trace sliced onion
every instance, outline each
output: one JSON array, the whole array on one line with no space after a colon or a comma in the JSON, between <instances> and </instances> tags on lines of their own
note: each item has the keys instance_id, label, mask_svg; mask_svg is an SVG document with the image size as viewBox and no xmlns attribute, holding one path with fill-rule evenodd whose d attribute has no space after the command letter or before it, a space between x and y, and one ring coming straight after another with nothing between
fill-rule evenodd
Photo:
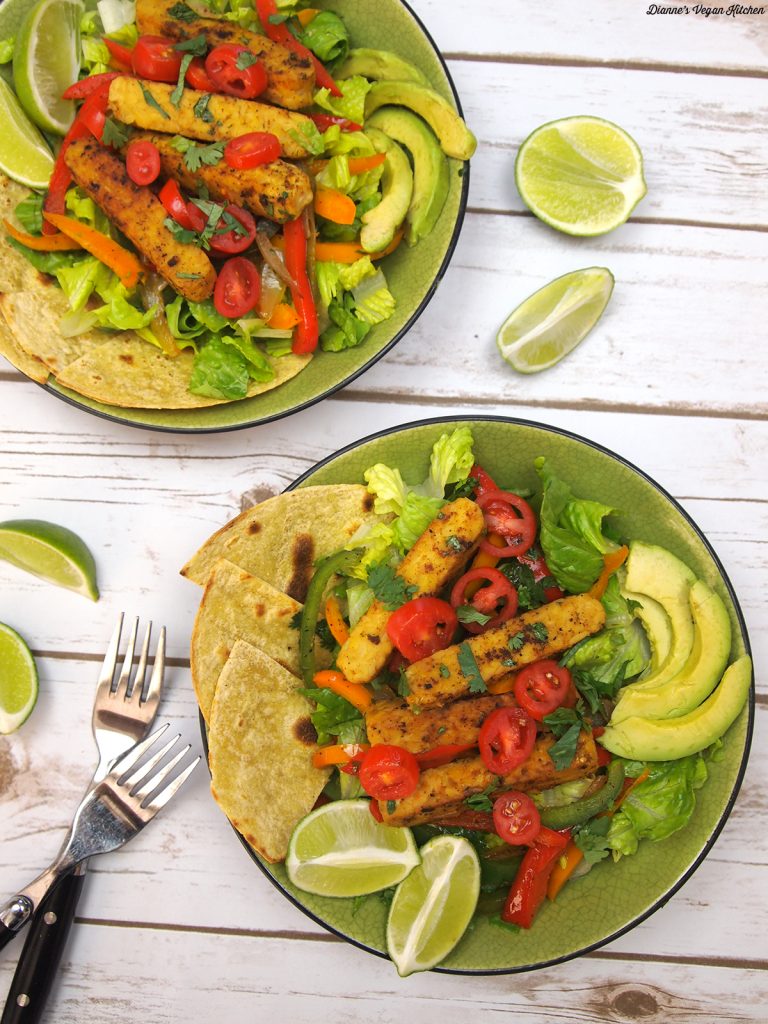
<instances>
[{"instance_id":1,"label":"sliced onion","mask_svg":"<svg viewBox=\"0 0 768 1024\"><path fill-rule=\"evenodd\" d=\"M261 281L261 293L258 310L261 318L267 321L271 318L275 308L281 301L286 289L286 285L277 275L269 263L265 263L262 270Z\"/></svg>"},{"instance_id":2,"label":"sliced onion","mask_svg":"<svg viewBox=\"0 0 768 1024\"><path fill-rule=\"evenodd\" d=\"M147 275L146 279L138 291L145 311L157 306L157 312L150 325L150 329L157 340L163 352L167 355L173 357L178 356L181 351L168 325L163 297L163 292L166 286L164 279L154 272Z\"/></svg>"},{"instance_id":3,"label":"sliced onion","mask_svg":"<svg viewBox=\"0 0 768 1024\"><path fill-rule=\"evenodd\" d=\"M272 244L265 234L261 231L257 231L256 236L256 243L264 260L272 269L278 278L288 286L293 289L297 289L297 285L287 270L282 255Z\"/></svg>"}]
</instances>

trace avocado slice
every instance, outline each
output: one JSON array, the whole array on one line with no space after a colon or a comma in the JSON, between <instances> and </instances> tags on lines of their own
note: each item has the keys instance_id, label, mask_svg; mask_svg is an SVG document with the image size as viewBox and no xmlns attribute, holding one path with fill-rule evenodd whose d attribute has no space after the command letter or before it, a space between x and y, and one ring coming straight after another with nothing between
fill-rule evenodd
<instances>
[{"instance_id":1,"label":"avocado slice","mask_svg":"<svg viewBox=\"0 0 768 1024\"><path fill-rule=\"evenodd\" d=\"M690 588L697 578L687 565L665 548L634 540L630 545L625 583L626 588L641 595L646 595L660 604L669 618L672 630L673 642L668 656L658 669L634 685L641 687L657 686L673 678L682 669L690 655L694 639L694 630L689 599Z\"/></svg>"},{"instance_id":2,"label":"avocado slice","mask_svg":"<svg viewBox=\"0 0 768 1024\"><path fill-rule=\"evenodd\" d=\"M339 67L334 70L333 78L339 80L359 75L371 80L413 81L429 87L429 80L417 67L392 52L366 48L353 48Z\"/></svg>"},{"instance_id":3,"label":"avocado slice","mask_svg":"<svg viewBox=\"0 0 768 1024\"><path fill-rule=\"evenodd\" d=\"M462 160L470 159L478 142L463 120L448 102L431 88L412 81L382 81L374 83L367 95L365 110L366 119L382 106L394 105L407 107L425 119L436 134L443 150L447 155Z\"/></svg>"},{"instance_id":4,"label":"avocado slice","mask_svg":"<svg viewBox=\"0 0 768 1024\"><path fill-rule=\"evenodd\" d=\"M430 233L440 215L449 191L449 164L434 134L421 118L404 108L385 107L376 111L366 122L366 130L373 126L404 146L410 153L413 165L413 194L406 218L410 226L407 243L411 246Z\"/></svg>"},{"instance_id":5,"label":"avocado slice","mask_svg":"<svg viewBox=\"0 0 768 1024\"><path fill-rule=\"evenodd\" d=\"M704 581L698 580L690 589L689 595L695 635L690 656L680 672L664 684L648 687L632 683L620 691L619 699L611 717L612 726L633 716L655 719L662 719L683 716L700 705L715 688L728 662L731 643L731 626L728 613L722 600Z\"/></svg>"},{"instance_id":6,"label":"avocado slice","mask_svg":"<svg viewBox=\"0 0 768 1024\"><path fill-rule=\"evenodd\" d=\"M656 720L634 716L616 724L610 723L598 741L614 755L644 761L657 761L678 759L702 751L722 736L738 716L748 697L752 675L752 660L745 655L729 666L713 694L696 709L681 717L662 720Z\"/></svg>"},{"instance_id":7,"label":"avocado slice","mask_svg":"<svg viewBox=\"0 0 768 1024\"><path fill-rule=\"evenodd\" d=\"M382 194L381 202L362 216L361 245L365 252L376 253L386 248L392 241L397 230L404 220L410 205L413 191L413 173L405 152L388 136L375 128L366 128L366 134L372 142L377 152L384 152L386 156L381 180Z\"/></svg>"},{"instance_id":8,"label":"avocado slice","mask_svg":"<svg viewBox=\"0 0 768 1024\"><path fill-rule=\"evenodd\" d=\"M621 587L622 597L636 603L635 615L640 619L648 638L651 650L651 658L650 667L646 671L650 673L655 673L669 656L673 642L672 626L669 617L663 607L656 601L645 594L639 594Z\"/></svg>"}]
</instances>

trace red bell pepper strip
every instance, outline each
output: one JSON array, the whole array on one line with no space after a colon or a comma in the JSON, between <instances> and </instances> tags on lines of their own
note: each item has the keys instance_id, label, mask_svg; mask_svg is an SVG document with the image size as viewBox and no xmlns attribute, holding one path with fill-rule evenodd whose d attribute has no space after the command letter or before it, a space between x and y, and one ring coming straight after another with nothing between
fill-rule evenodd
<instances>
[{"instance_id":1,"label":"red bell pepper strip","mask_svg":"<svg viewBox=\"0 0 768 1024\"><path fill-rule=\"evenodd\" d=\"M427 769L441 766L449 763L462 754L467 753L475 749L476 744L444 744L415 755L421 769Z\"/></svg>"},{"instance_id":2,"label":"red bell pepper strip","mask_svg":"<svg viewBox=\"0 0 768 1024\"><path fill-rule=\"evenodd\" d=\"M116 42L105 37L103 41L109 51L114 63L129 71L132 69L132 49L127 48Z\"/></svg>"},{"instance_id":3,"label":"red bell pepper strip","mask_svg":"<svg viewBox=\"0 0 768 1024\"><path fill-rule=\"evenodd\" d=\"M271 40L280 44L302 56L310 59L315 67L316 79L318 85L329 89L330 93L335 96L343 96L342 92L324 66L313 53L296 39L284 23L275 24L270 19L278 15L275 0L256 0L257 12L264 31Z\"/></svg>"},{"instance_id":4,"label":"red bell pepper strip","mask_svg":"<svg viewBox=\"0 0 768 1024\"><path fill-rule=\"evenodd\" d=\"M567 846L570 838L570 831L556 832L542 828L523 858L501 914L503 921L525 928L530 928L537 912L546 896L549 879L560 856Z\"/></svg>"},{"instance_id":5,"label":"red bell pepper strip","mask_svg":"<svg viewBox=\"0 0 768 1024\"><path fill-rule=\"evenodd\" d=\"M121 76L121 72L105 72L105 73L94 75L81 79L66 89L62 95L62 99L74 100L85 99L93 93L97 91L101 86L110 82L114 79Z\"/></svg>"},{"instance_id":6,"label":"red bell pepper strip","mask_svg":"<svg viewBox=\"0 0 768 1024\"><path fill-rule=\"evenodd\" d=\"M307 243L302 219L298 219L284 224L285 256L286 269L297 286L290 286L294 306L300 318L292 346L292 351L297 354L307 354L313 352L317 346L319 338L318 317L311 285L307 272Z\"/></svg>"}]
</instances>

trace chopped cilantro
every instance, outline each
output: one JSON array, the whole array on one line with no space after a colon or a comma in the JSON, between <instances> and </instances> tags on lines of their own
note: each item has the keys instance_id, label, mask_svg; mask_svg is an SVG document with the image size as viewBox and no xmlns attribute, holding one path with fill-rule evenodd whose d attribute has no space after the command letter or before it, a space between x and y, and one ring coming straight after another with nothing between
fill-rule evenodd
<instances>
[{"instance_id":1,"label":"chopped cilantro","mask_svg":"<svg viewBox=\"0 0 768 1024\"><path fill-rule=\"evenodd\" d=\"M455 552L460 553L464 550L464 545L460 539L454 535L452 535L447 538L447 546Z\"/></svg>"},{"instance_id":2,"label":"chopped cilantro","mask_svg":"<svg viewBox=\"0 0 768 1024\"><path fill-rule=\"evenodd\" d=\"M130 130L127 126L117 121L111 117L107 117L104 124L102 138L104 145L110 146L116 149L122 148L126 143L128 139Z\"/></svg>"},{"instance_id":3,"label":"chopped cilantro","mask_svg":"<svg viewBox=\"0 0 768 1024\"><path fill-rule=\"evenodd\" d=\"M211 123L215 120L213 114L209 111L208 107L211 97L211 93L204 93L194 105L193 110L194 115L205 123Z\"/></svg>"},{"instance_id":4,"label":"chopped cilantro","mask_svg":"<svg viewBox=\"0 0 768 1024\"><path fill-rule=\"evenodd\" d=\"M166 217L163 222L164 225L174 238L177 241L183 244L190 244L196 242L199 237L195 231L184 228L170 217Z\"/></svg>"},{"instance_id":5,"label":"chopped cilantro","mask_svg":"<svg viewBox=\"0 0 768 1024\"><path fill-rule=\"evenodd\" d=\"M258 62L258 57L252 52L250 50L244 49L237 56L235 64L238 70L245 70Z\"/></svg>"},{"instance_id":6,"label":"chopped cilantro","mask_svg":"<svg viewBox=\"0 0 768 1024\"><path fill-rule=\"evenodd\" d=\"M211 166L217 165L222 159L225 142L223 141L200 145L196 142L177 135L172 139L171 144L177 151L183 154L185 165L190 172L194 173L198 171L202 165Z\"/></svg>"},{"instance_id":7,"label":"chopped cilantro","mask_svg":"<svg viewBox=\"0 0 768 1024\"><path fill-rule=\"evenodd\" d=\"M400 671L397 689L398 694L402 697L407 697L411 692L406 674L404 669L401 669Z\"/></svg>"},{"instance_id":8,"label":"chopped cilantro","mask_svg":"<svg viewBox=\"0 0 768 1024\"><path fill-rule=\"evenodd\" d=\"M309 714L318 736L318 743L322 745L334 741L344 744L350 744L366 742L366 736L364 720L360 712L347 701L327 688L313 688L300 689L300 692L314 702L317 708Z\"/></svg>"},{"instance_id":9,"label":"chopped cilantro","mask_svg":"<svg viewBox=\"0 0 768 1024\"><path fill-rule=\"evenodd\" d=\"M500 662L503 666L512 668L517 664L513 658L505 658Z\"/></svg>"},{"instance_id":10,"label":"chopped cilantro","mask_svg":"<svg viewBox=\"0 0 768 1024\"><path fill-rule=\"evenodd\" d=\"M303 612L301 608L291 617L290 622L290 628L295 630L299 630L301 626L302 616Z\"/></svg>"},{"instance_id":11,"label":"chopped cilantro","mask_svg":"<svg viewBox=\"0 0 768 1024\"><path fill-rule=\"evenodd\" d=\"M558 739L549 749L548 753L557 771L565 770L572 762L575 756L578 745L579 736L583 728L588 727L584 719L584 706L583 701L579 701L575 709L571 708L560 708L543 719L544 724L548 726Z\"/></svg>"},{"instance_id":12,"label":"chopped cilantro","mask_svg":"<svg viewBox=\"0 0 768 1024\"><path fill-rule=\"evenodd\" d=\"M450 677L450 668L444 663L439 666L439 672L441 677L446 678Z\"/></svg>"},{"instance_id":13,"label":"chopped cilantro","mask_svg":"<svg viewBox=\"0 0 768 1024\"><path fill-rule=\"evenodd\" d=\"M544 623L540 622L535 622L530 626L528 631L533 637L536 642L541 643L546 643L549 637L548 629Z\"/></svg>"},{"instance_id":14,"label":"chopped cilantro","mask_svg":"<svg viewBox=\"0 0 768 1024\"><path fill-rule=\"evenodd\" d=\"M520 561L514 559L502 564L498 567L516 588L518 595L518 606L521 611L538 608L547 602L545 588L554 584L554 580L550 577L546 577L537 581L530 566Z\"/></svg>"},{"instance_id":15,"label":"chopped cilantro","mask_svg":"<svg viewBox=\"0 0 768 1024\"><path fill-rule=\"evenodd\" d=\"M618 668L612 679L602 680L586 669L573 669L573 680L577 689L588 705L591 713L595 714L600 708L601 702L604 698L613 699L624 682L626 668L628 663L624 661Z\"/></svg>"},{"instance_id":16,"label":"chopped cilantro","mask_svg":"<svg viewBox=\"0 0 768 1024\"><path fill-rule=\"evenodd\" d=\"M396 800L388 800L386 804L387 814L393 814L396 809Z\"/></svg>"},{"instance_id":17,"label":"chopped cilantro","mask_svg":"<svg viewBox=\"0 0 768 1024\"><path fill-rule=\"evenodd\" d=\"M322 647L329 651L334 651L337 645L326 619L319 619L315 628L315 633Z\"/></svg>"},{"instance_id":18,"label":"chopped cilantro","mask_svg":"<svg viewBox=\"0 0 768 1024\"><path fill-rule=\"evenodd\" d=\"M185 53L180 64L177 83L171 94L170 99L173 105L177 108L179 107L183 94L186 74L193 59L193 53Z\"/></svg>"},{"instance_id":19,"label":"chopped cilantro","mask_svg":"<svg viewBox=\"0 0 768 1024\"><path fill-rule=\"evenodd\" d=\"M145 101L147 105L155 109L166 119L170 119L170 115L168 113L159 103L148 88L139 80L140 87Z\"/></svg>"},{"instance_id":20,"label":"chopped cilantro","mask_svg":"<svg viewBox=\"0 0 768 1024\"><path fill-rule=\"evenodd\" d=\"M490 795L495 792L498 787L496 783L491 783L480 793L474 794L466 798L464 803L474 810L489 812L493 810L493 801Z\"/></svg>"},{"instance_id":21,"label":"chopped cilantro","mask_svg":"<svg viewBox=\"0 0 768 1024\"><path fill-rule=\"evenodd\" d=\"M480 611L471 605L461 605L456 610L457 617L461 623L477 623L483 626L491 620L492 616L484 613Z\"/></svg>"},{"instance_id":22,"label":"chopped cilantro","mask_svg":"<svg viewBox=\"0 0 768 1024\"><path fill-rule=\"evenodd\" d=\"M440 736L444 734L447 730L447 728L445 725L441 725L437 730L437 735Z\"/></svg>"},{"instance_id":23,"label":"chopped cilantro","mask_svg":"<svg viewBox=\"0 0 768 1024\"><path fill-rule=\"evenodd\" d=\"M471 693L477 693L484 692L488 689L482 677L474 655L467 641L460 643L458 654L458 661L461 672L468 682L468 688Z\"/></svg>"},{"instance_id":24,"label":"chopped cilantro","mask_svg":"<svg viewBox=\"0 0 768 1024\"><path fill-rule=\"evenodd\" d=\"M417 590L417 586L408 584L387 564L382 562L372 567L368 574L368 585L372 589L377 600L381 602L387 610L394 611L409 600Z\"/></svg>"},{"instance_id":25,"label":"chopped cilantro","mask_svg":"<svg viewBox=\"0 0 768 1024\"><path fill-rule=\"evenodd\" d=\"M208 47L206 37L202 32L198 35L193 37L179 42L174 45L174 49L184 52L190 53L197 56L202 56L206 54Z\"/></svg>"},{"instance_id":26,"label":"chopped cilantro","mask_svg":"<svg viewBox=\"0 0 768 1024\"><path fill-rule=\"evenodd\" d=\"M610 849L607 836L612 819L606 815L594 818L578 828L574 835L574 844L583 852L585 864L594 864L608 856Z\"/></svg>"},{"instance_id":27,"label":"chopped cilantro","mask_svg":"<svg viewBox=\"0 0 768 1024\"><path fill-rule=\"evenodd\" d=\"M516 633L509 639L508 644L509 648L513 651L519 651L523 646L526 639L524 631L521 630Z\"/></svg>"},{"instance_id":28,"label":"chopped cilantro","mask_svg":"<svg viewBox=\"0 0 768 1024\"><path fill-rule=\"evenodd\" d=\"M465 481L452 485L446 494L446 498L450 503L461 497L472 498L479 485L479 481L476 477L470 476Z\"/></svg>"},{"instance_id":29,"label":"chopped cilantro","mask_svg":"<svg viewBox=\"0 0 768 1024\"><path fill-rule=\"evenodd\" d=\"M172 18L190 23L196 20L198 16L196 12L185 3L179 2L173 5L168 11L168 15Z\"/></svg>"}]
</instances>

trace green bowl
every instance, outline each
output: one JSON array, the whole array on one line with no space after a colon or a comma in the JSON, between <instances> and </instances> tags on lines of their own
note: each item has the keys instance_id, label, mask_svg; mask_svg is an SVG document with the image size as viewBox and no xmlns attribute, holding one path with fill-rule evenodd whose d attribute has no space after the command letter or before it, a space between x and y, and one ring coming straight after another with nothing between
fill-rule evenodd
<instances>
[{"instance_id":1,"label":"green bowl","mask_svg":"<svg viewBox=\"0 0 768 1024\"><path fill-rule=\"evenodd\" d=\"M427 477L430 449L440 434L464 423L473 430L477 460L500 484L540 491L532 460L546 455L559 475L572 484L579 496L595 499L621 510L620 528L629 537L663 545L681 558L724 599L733 627L732 659L751 651L744 620L730 582L715 552L685 511L659 485L627 461L596 444L571 433L531 422L495 417L460 418L447 417L401 426L363 439L330 456L303 475L292 486L363 482L363 470L377 462L399 467L406 481L417 482ZM658 843L643 841L637 854L615 863L597 863L589 874L568 884L555 901L546 903L531 930L512 933L484 920L474 922L454 951L437 970L455 973L509 973L545 967L580 955L614 940L665 904L703 861L724 825L737 796L748 759L754 717L754 684L748 705L726 735L720 760L709 761L710 777L698 794L695 812L687 828ZM359 905L353 901L319 897L301 892L291 885L282 866L264 863L243 840L247 850L266 875L292 902L322 926L375 955L385 956L386 904L376 896L369 896Z\"/></svg>"},{"instance_id":2,"label":"green bowl","mask_svg":"<svg viewBox=\"0 0 768 1024\"><path fill-rule=\"evenodd\" d=\"M376 362L405 335L425 309L446 270L457 243L466 208L469 183L469 165L450 158L450 189L441 217L430 235L411 248L403 244L382 263L389 285L398 303L393 318L374 327L359 347L338 353L319 353L305 369L283 385L260 396L198 410L150 410L126 409L93 401L51 381L42 387L77 407L118 422L170 432L201 433L234 430L275 420L310 406L348 384ZM351 4L342 0L317 0L316 7L340 11L347 25L353 45L392 50L419 67L437 91L461 112L458 94L440 52L423 24L403 0L356 0ZM15 34L23 17L36 0L5 0L0 5L0 39Z\"/></svg>"}]
</instances>

